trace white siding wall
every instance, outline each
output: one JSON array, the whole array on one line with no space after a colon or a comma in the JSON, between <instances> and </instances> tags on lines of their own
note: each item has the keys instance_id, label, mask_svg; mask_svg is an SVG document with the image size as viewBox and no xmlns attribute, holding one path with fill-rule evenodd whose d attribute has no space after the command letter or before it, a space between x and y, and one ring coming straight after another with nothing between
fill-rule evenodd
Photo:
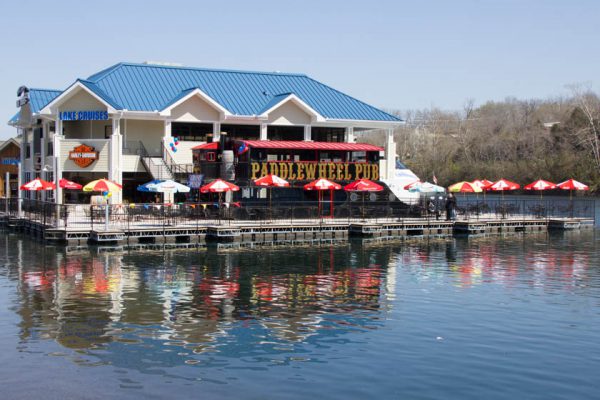
<instances>
[{"instance_id":1,"label":"white siding wall","mask_svg":"<svg viewBox=\"0 0 600 400\"><path fill-rule=\"evenodd\" d=\"M211 122L219 120L219 112L200 98L195 96L174 108L171 112L171 119L176 122Z\"/></svg>"},{"instance_id":2,"label":"white siding wall","mask_svg":"<svg viewBox=\"0 0 600 400\"><path fill-rule=\"evenodd\" d=\"M123 172L144 172L146 171L141 162L140 156L136 155L123 155Z\"/></svg>"},{"instance_id":3,"label":"white siding wall","mask_svg":"<svg viewBox=\"0 0 600 400\"><path fill-rule=\"evenodd\" d=\"M269 113L269 118L268 123L276 125L303 125L311 123L311 116L309 115L294 103L289 101L279 107Z\"/></svg>"},{"instance_id":4,"label":"white siding wall","mask_svg":"<svg viewBox=\"0 0 600 400\"><path fill-rule=\"evenodd\" d=\"M60 164L63 171L72 171L79 172L83 171L90 172L108 172L109 158L109 145L108 140L71 140L67 139L61 141L60 152ZM81 168L71 160L69 160L69 152L81 144L93 147L99 152L97 160L89 166L85 168Z\"/></svg>"},{"instance_id":5,"label":"white siding wall","mask_svg":"<svg viewBox=\"0 0 600 400\"><path fill-rule=\"evenodd\" d=\"M141 141L144 145L149 153L162 154L162 140L164 133L164 121L127 120L124 138L128 142L137 142Z\"/></svg>"},{"instance_id":6,"label":"white siding wall","mask_svg":"<svg viewBox=\"0 0 600 400\"><path fill-rule=\"evenodd\" d=\"M173 153L170 149L169 142L166 145L170 154L175 162L179 164L193 164L192 157L192 148L199 145L207 143L205 142L179 141L177 148L177 152Z\"/></svg>"}]
</instances>

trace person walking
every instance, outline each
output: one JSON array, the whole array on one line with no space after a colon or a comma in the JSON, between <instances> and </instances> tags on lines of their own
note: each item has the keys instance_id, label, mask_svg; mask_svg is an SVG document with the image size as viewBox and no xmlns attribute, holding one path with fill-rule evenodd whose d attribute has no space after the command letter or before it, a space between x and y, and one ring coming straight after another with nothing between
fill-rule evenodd
<instances>
[{"instance_id":1,"label":"person walking","mask_svg":"<svg viewBox=\"0 0 600 400\"><path fill-rule=\"evenodd\" d=\"M456 197L452 194L454 193L448 193L445 204L446 214L446 220L455 220L456 216L455 215L456 201Z\"/></svg>"}]
</instances>

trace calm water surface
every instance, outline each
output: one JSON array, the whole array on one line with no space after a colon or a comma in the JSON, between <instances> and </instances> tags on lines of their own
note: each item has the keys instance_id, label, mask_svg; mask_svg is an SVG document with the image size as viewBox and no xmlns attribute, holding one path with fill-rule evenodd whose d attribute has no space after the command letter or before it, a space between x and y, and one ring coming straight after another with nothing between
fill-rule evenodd
<instances>
[{"instance_id":1,"label":"calm water surface","mask_svg":"<svg viewBox=\"0 0 600 400\"><path fill-rule=\"evenodd\" d=\"M297 248L241 250L180 250L129 252L69 252L2 231L0 241L0 379L3 399L26 399L195 398L269 399L288 398L358 399L369 398L446 399L600 399L600 246L595 232L573 234L376 243L358 242Z\"/></svg>"}]
</instances>

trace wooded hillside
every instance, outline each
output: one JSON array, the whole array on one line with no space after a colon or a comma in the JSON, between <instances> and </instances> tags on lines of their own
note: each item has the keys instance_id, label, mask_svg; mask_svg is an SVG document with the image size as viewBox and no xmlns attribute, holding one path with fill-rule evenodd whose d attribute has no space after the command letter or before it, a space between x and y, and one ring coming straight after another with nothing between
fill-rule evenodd
<instances>
[{"instance_id":1,"label":"wooded hillside","mask_svg":"<svg viewBox=\"0 0 600 400\"><path fill-rule=\"evenodd\" d=\"M405 125L395 131L398 155L405 164L423 179L431 180L434 173L442 186L460 181L486 178L492 180L504 178L525 184L540 178L558 182L572 177L590 185L591 190L600 190L600 100L596 93L572 87L572 97L543 100L520 100L509 98L502 102L488 102L476 108L471 101L466 103L463 110L452 112L435 109L401 112L392 112L406 121ZM382 143L384 132L369 137L359 139L376 143Z\"/></svg>"}]
</instances>

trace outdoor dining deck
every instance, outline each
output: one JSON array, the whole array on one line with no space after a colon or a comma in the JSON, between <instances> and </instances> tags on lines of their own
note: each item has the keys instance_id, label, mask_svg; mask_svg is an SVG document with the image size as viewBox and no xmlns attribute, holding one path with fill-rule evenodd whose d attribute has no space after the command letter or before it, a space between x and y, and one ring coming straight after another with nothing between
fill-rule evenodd
<instances>
[{"instance_id":1,"label":"outdoor dining deck","mask_svg":"<svg viewBox=\"0 0 600 400\"><path fill-rule=\"evenodd\" d=\"M234 241L251 242L262 241L336 239L352 236L369 237L423 237L518 232L538 232L553 229L586 229L594 226L593 202L586 200L538 203L529 201L458 203L456 221L448 221L438 212L420 206L383 202L364 206L357 204L338 204L331 215L328 208L304 203L280 204L270 207L258 204L221 203L173 204L136 204L122 205L96 206L77 204L59 205L31 200L22 200L20 214L17 202L0 199L0 213L4 225L29 232L33 235L48 241L76 244L112 242L145 243L201 243L207 241Z\"/></svg>"}]
</instances>

